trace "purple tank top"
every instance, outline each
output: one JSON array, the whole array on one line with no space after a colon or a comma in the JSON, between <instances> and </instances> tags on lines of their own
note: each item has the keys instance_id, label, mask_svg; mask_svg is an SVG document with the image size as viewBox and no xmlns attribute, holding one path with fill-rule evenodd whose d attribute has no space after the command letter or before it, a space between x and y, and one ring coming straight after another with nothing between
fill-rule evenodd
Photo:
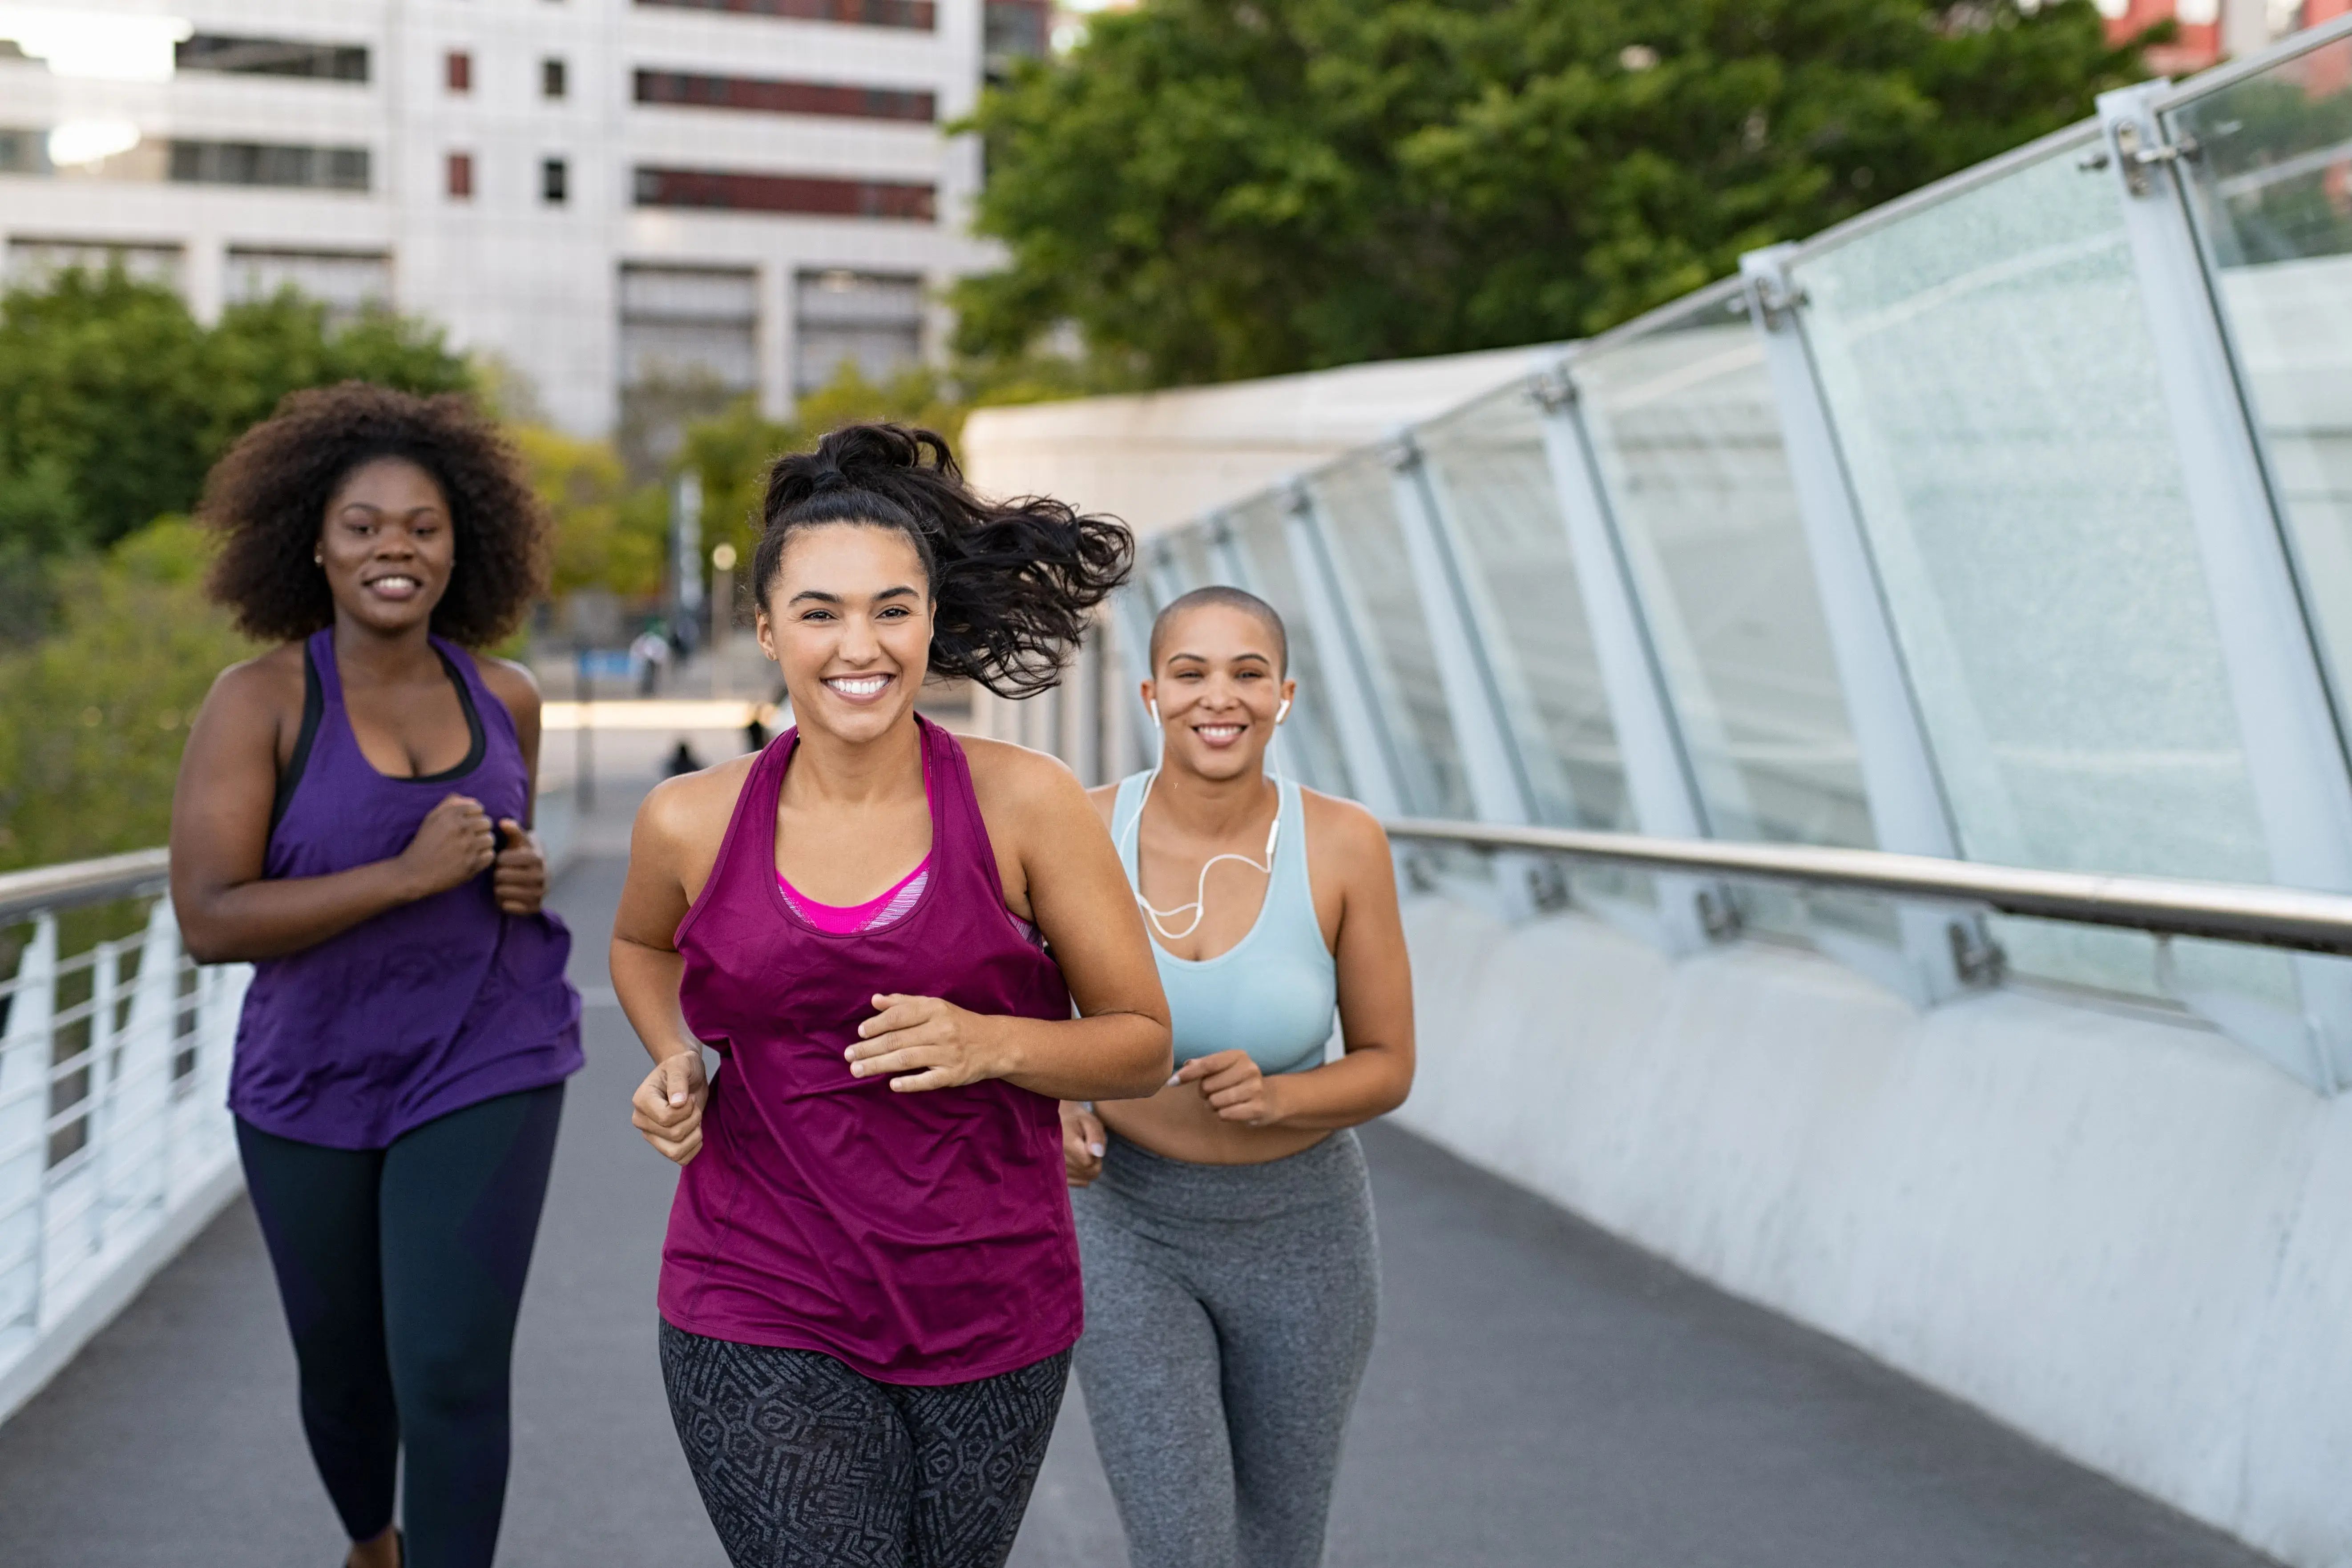
<instances>
[{"instance_id":1,"label":"purple tank top","mask_svg":"<svg viewBox=\"0 0 2352 1568\"><path fill-rule=\"evenodd\" d=\"M787 730L754 762L708 883L676 933L684 965L680 999L688 1026L723 1056L705 1111L703 1150L681 1173L664 1251L659 1310L673 1326L708 1338L824 1352L878 1382L938 1385L992 1376L1068 1349L1083 1324L1078 1261L1055 1100L997 1080L909 1095L852 1075L844 1056L877 993L936 995L976 1013L1061 1020L1071 1016L1070 998L1055 963L1014 926L960 743L919 718L933 833L929 880L910 912L880 929L831 935L794 912L777 884L776 808L798 734Z\"/></svg>"},{"instance_id":2,"label":"purple tank top","mask_svg":"<svg viewBox=\"0 0 2352 1568\"><path fill-rule=\"evenodd\" d=\"M512 917L497 909L487 872L460 886L387 911L305 951L257 963L240 1022L228 1092L232 1111L264 1131L298 1141L347 1149L380 1149L426 1121L493 1097L556 1083L582 1067L579 996L564 977L570 934L551 913ZM524 819L530 783L509 715L465 650L436 637L432 643L459 689L473 740L467 761L445 773L413 779L383 776L362 755L346 714L330 629L309 638L305 725L266 852L264 876L283 879L325 875L394 857L406 847L428 811L451 792L477 798L493 818Z\"/></svg>"}]
</instances>

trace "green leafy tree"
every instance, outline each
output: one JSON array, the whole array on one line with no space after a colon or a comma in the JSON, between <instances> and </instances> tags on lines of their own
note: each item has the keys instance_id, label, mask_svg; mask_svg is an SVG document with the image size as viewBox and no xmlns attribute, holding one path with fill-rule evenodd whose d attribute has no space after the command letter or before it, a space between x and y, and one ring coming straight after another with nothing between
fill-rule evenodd
<instances>
[{"instance_id":1,"label":"green leafy tree","mask_svg":"<svg viewBox=\"0 0 2352 1568\"><path fill-rule=\"evenodd\" d=\"M131 279L118 268L103 272L67 269L43 287L0 294L0 545L45 556L80 547L104 548L163 515L192 510L207 469L234 439L293 389L357 378L425 393L470 388L469 370L432 328L386 313L371 313L337 330L321 306L291 294L230 308L207 329L169 289Z\"/></svg>"},{"instance_id":2,"label":"green leafy tree","mask_svg":"<svg viewBox=\"0 0 2352 1568\"><path fill-rule=\"evenodd\" d=\"M2137 47L2110 48L2090 0L1156 0L1093 19L1087 40L1060 61L1029 64L977 110L991 163L976 226L1008 247L1010 266L959 285L960 352L982 363L1017 364L1074 326L1097 384L1143 385L1199 382L1576 336L1603 328L1730 271L1742 250L1799 237L2090 113L2095 93L2141 75Z\"/></svg>"},{"instance_id":3,"label":"green leafy tree","mask_svg":"<svg viewBox=\"0 0 2352 1568\"><path fill-rule=\"evenodd\" d=\"M255 651L202 595L200 580L210 545L205 533L184 519L168 519L117 542L104 555L75 559L58 573L58 626L38 644L0 656L0 870L161 845L167 836L171 798L186 728L220 668Z\"/></svg>"},{"instance_id":4,"label":"green leafy tree","mask_svg":"<svg viewBox=\"0 0 2352 1568\"><path fill-rule=\"evenodd\" d=\"M559 595L584 588L604 589L625 597L651 596L662 588L667 532L667 504L658 485L630 487L621 458L611 443L581 439L536 425L511 432L529 469L533 487L548 506L555 523L552 589Z\"/></svg>"}]
</instances>

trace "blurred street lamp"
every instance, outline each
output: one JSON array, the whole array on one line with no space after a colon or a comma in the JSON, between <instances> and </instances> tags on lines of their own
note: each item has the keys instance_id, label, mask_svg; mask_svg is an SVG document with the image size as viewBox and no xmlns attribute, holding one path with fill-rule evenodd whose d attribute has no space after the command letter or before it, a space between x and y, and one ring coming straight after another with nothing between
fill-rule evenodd
<instances>
[{"instance_id":1,"label":"blurred street lamp","mask_svg":"<svg viewBox=\"0 0 2352 1568\"><path fill-rule=\"evenodd\" d=\"M735 599L733 572L738 558L735 547L730 542L722 542L714 547L710 555L712 569L709 592L710 643L715 670L723 653L731 627Z\"/></svg>"}]
</instances>

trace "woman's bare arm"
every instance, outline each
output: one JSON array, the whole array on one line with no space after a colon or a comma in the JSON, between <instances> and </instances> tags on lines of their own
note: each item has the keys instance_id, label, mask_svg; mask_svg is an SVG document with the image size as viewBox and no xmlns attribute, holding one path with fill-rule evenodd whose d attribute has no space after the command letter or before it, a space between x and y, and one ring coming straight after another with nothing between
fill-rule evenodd
<instances>
[{"instance_id":1,"label":"woman's bare arm","mask_svg":"<svg viewBox=\"0 0 2352 1568\"><path fill-rule=\"evenodd\" d=\"M701 1045L686 1024L679 998L684 963L675 945L677 931L712 871L719 846L753 759L748 757L702 773L667 780L648 795L635 818L625 880L615 916L608 959L616 997L655 1065L632 1098L632 1121L658 1152L683 1166L702 1146L701 1120L708 1091Z\"/></svg>"},{"instance_id":2,"label":"woman's bare arm","mask_svg":"<svg viewBox=\"0 0 2352 1568\"><path fill-rule=\"evenodd\" d=\"M1169 1014L1144 928L1108 833L1075 776L1055 759L1001 743L967 741L976 790L1000 863L1013 863L1022 886L1006 888L1008 899L1024 901L1053 950L1079 1013L1076 1019L1049 1020L974 1015L931 997L877 996L878 1014L860 1028L866 1039L852 1051L853 1070L863 1076L893 1072L892 1088L911 1092L998 1077L1034 1092L1061 1099L1129 1098L1150 1094L1167 1081L1172 1062Z\"/></svg>"},{"instance_id":3,"label":"woman's bare arm","mask_svg":"<svg viewBox=\"0 0 2352 1568\"><path fill-rule=\"evenodd\" d=\"M634 822L626 872L612 933L610 959L616 996L650 1057L656 1062L701 1048L684 1021L678 996L684 963L675 946L677 931L707 878L726 821L720 813L713 833L708 819L718 803L698 798L711 793L706 775L688 775L658 784L640 806ZM725 810L732 811L731 790Z\"/></svg>"},{"instance_id":4,"label":"woman's bare arm","mask_svg":"<svg viewBox=\"0 0 2352 1568\"><path fill-rule=\"evenodd\" d=\"M217 679L191 729L174 793L171 833L171 890L185 948L200 963L273 959L313 946L391 909L457 885L491 864L491 826L478 802L452 794L433 809L412 843L398 856L337 873L311 878L268 879L263 875L278 764L278 738L288 671L281 653L235 665Z\"/></svg>"},{"instance_id":5,"label":"woman's bare arm","mask_svg":"<svg viewBox=\"0 0 2352 1568\"><path fill-rule=\"evenodd\" d=\"M499 907L507 913L521 915L539 911L550 883L543 846L533 830L541 731L541 697L535 679L526 668L508 660L484 658L477 661L485 685L507 710L515 731L525 770L525 799L520 819L502 819L491 888Z\"/></svg>"}]
</instances>

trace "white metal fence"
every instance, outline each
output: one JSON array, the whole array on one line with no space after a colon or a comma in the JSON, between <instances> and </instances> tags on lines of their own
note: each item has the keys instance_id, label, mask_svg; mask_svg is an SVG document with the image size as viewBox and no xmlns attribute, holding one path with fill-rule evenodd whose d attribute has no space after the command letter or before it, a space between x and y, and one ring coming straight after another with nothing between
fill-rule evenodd
<instances>
[{"instance_id":1,"label":"white metal fence","mask_svg":"<svg viewBox=\"0 0 2352 1568\"><path fill-rule=\"evenodd\" d=\"M238 1190L232 1126L224 1100L229 1058L250 966L197 966L185 957L169 900L161 896L165 858L159 851L0 879L0 916L26 934L14 975L0 990L0 1419L30 1395ZM144 922L131 935L76 942L70 933L107 911L119 918L144 902ZM44 882L57 889L53 901L23 907Z\"/></svg>"}]
</instances>

